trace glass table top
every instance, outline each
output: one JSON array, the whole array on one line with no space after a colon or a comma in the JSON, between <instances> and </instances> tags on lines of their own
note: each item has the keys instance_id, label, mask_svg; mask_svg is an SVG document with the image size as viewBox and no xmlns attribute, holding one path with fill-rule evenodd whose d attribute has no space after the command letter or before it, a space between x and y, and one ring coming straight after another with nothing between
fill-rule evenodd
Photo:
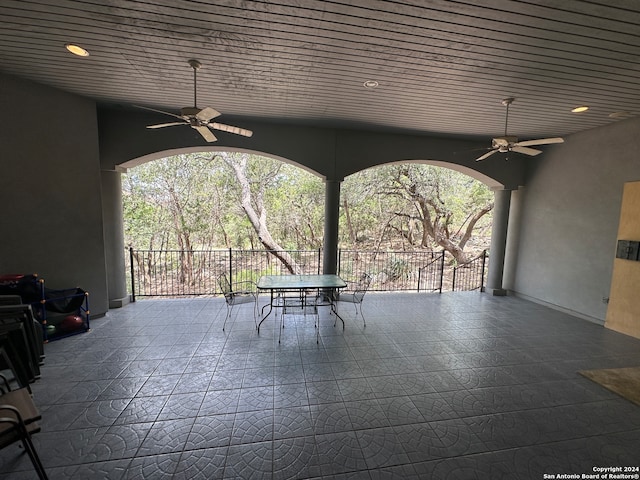
<instances>
[{"instance_id":1,"label":"glass table top","mask_svg":"<svg viewBox=\"0 0 640 480\"><path fill-rule=\"evenodd\" d=\"M303 289L326 288L345 288L347 283L337 275L333 274L318 274L316 275L265 275L260 278L257 283L257 287L264 290L287 289Z\"/></svg>"}]
</instances>

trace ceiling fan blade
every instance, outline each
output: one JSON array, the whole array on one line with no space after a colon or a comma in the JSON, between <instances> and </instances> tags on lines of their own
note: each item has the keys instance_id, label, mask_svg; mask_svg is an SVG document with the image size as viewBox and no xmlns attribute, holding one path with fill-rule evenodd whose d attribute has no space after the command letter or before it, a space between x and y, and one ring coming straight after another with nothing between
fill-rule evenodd
<instances>
[{"instance_id":1,"label":"ceiling fan blade","mask_svg":"<svg viewBox=\"0 0 640 480\"><path fill-rule=\"evenodd\" d=\"M145 128L154 129L161 128L170 126L183 125L187 124L189 123L182 121L184 122L173 122L160 124L150 125Z\"/></svg>"},{"instance_id":2,"label":"ceiling fan blade","mask_svg":"<svg viewBox=\"0 0 640 480\"><path fill-rule=\"evenodd\" d=\"M558 137L550 138L524 141L516 143L515 146L521 146L523 147L539 145L543 145L559 143L563 143L565 139Z\"/></svg>"},{"instance_id":3,"label":"ceiling fan blade","mask_svg":"<svg viewBox=\"0 0 640 480\"><path fill-rule=\"evenodd\" d=\"M219 130L240 135L247 137L251 137L254 133L250 130L245 129L225 124L223 124L214 122L209 124L209 127Z\"/></svg>"},{"instance_id":4,"label":"ceiling fan blade","mask_svg":"<svg viewBox=\"0 0 640 480\"><path fill-rule=\"evenodd\" d=\"M480 161L484 160L490 156L498 152L499 151L498 149L494 149L484 154L476 159L475 161Z\"/></svg>"},{"instance_id":5,"label":"ceiling fan blade","mask_svg":"<svg viewBox=\"0 0 640 480\"><path fill-rule=\"evenodd\" d=\"M517 145L512 146L511 151L531 156L535 156L541 153L543 151L521 146L518 143Z\"/></svg>"},{"instance_id":6,"label":"ceiling fan blade","mask_svg":"<svg viewBox=\"0 0 640 480\"><path fill-rule=\"evenodd\" d=\"M178 118L183 119L183 117L179 115L173 113L147 107L136 105L134 105L135 107L163 114L171 116Z\"/></svg>"},{"instance_id":7,"label":"ceiling fan blade","mask_svg":"<svg viewBox=\"0 0 640 480\"><path fill-rule=\"evenodd\" d=\"M209 129L205 126L200 126L196 125L191 127L193 128L199 132L204 139L208 142L215 142L217 139Z\"/></svg>"},{"instance_id":8,"label":"ceiling fan blade","mask_svg":"<svg viewBox=\"0 0 640 480\"><path fill-rule=\"evenodd\" d=\"M207 122L212 119L221 115L221 113L210 107L206 107L199 111L200 112L195 115L197 119L198 119L204 122Z\"/></svg>"}]
</instances>

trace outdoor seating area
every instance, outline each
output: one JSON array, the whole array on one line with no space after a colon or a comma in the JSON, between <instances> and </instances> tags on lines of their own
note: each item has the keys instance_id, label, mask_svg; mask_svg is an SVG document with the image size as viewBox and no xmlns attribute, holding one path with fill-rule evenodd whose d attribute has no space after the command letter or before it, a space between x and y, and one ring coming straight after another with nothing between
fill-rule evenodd
<instances>
[{"instance_id":1,"label":"outdoor seating area","mask_svg":"<svg viewBox=\"0 0 640 480\"><path fill-rule=\"evenodd\" d=\"M528 480L558 473L593 473L594 466L638 466L637 446L640 442L640 407L578 374L585 369L640 366L640 340L516 297L500 297L474 292L433 294L368 292L365 298L366 322L350 308L340 309L345 329L325 307L318 307L318 317L287 314L285 329L280 329L280 315L271 315L257 331L253 303L235 305L229 317L224 297L185 299L140 300L92 321L92 331L46 344L40 379L31 385L41 430L32 441L49 479L233 479L244 478L305 479L471 479L504 478ZM0 478L34 479L34 466L17 443L0 450ZM261 295L259 308L268 300Z\"/></svg>"}]
</instances>

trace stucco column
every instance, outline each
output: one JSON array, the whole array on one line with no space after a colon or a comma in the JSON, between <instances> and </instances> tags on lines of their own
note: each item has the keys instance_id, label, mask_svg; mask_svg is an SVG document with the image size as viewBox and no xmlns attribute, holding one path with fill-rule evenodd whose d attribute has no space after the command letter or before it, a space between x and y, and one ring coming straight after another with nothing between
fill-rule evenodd
<instances>
[{"instance_id":1,"label":"stucco column","mask_svg":"<svg viewBox=\"0 0 640 480\"><path fill-rule=\"evenodd\" d=\"M336 180L325 180L325 208L323 250L323 273L328 274L333 274L337 273L338 251L338 234L340 198L340 190L341 182Z\"/></svg>"},{"instance_id":2,"label":"stucco column","mask_svg":"<svg viewBox=\"0 0 640 480\"><path fill-rule=\"evenodd\" d=\"M487 284L487 291L495 295L506 295L507 291L503 287L503 277L509 215L511 195L511 190L494 190L494 206L492 232L488 273Z\"/></svg>"},{"instance_id":3,"label":"stucco column","mask_svg":"<svg viewBox=\"0 0 640 480\"><path fill-rule=\"evenodd\" d=\"M105 254L109 308L118 308L128 303L129 299L126 286L125 259L122 198L121 173L116 171L102 170L101 175L103 210L103 231L105 247Z\"/></svg>"}]
</instances>

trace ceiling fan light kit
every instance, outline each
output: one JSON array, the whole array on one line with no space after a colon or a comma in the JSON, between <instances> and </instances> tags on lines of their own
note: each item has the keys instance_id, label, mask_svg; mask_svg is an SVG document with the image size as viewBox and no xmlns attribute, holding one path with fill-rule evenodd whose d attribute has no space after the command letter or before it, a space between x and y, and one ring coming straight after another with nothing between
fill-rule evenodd
<instances>
[{"instance_id":1,"label":"ceiling fan light kit","mask_svg":"<svg viewBox=\"0 0 640 480\"><path fill-rule=\"evenodd\" d=\"M539 155L542 151L528 147L532 146L543 145L565 142L562 138L558 137L547 138L534 140L530 140L519 142L517 137L507 135L509 108L516 98L509 97L502 100L502 105L506 106L505 127L505 134L501 137L492 138L492 145L488 152L475 159L481 161L498 152L505 153L514 152L531 156Z\"/></svg>"},{"instance_id":2,"label":"ceiling fan light kit","mask_svg":"<svg viewBox=\"0 0 640 480\"><path fill-rule=\"evenodd\" d=\"M147 128L154 129L180 125L187 125L198 131L203 138L208 142L215 142L217 139L211 130L217 130L247 137L251 137L253 133L251 130L211 121L222 114L211 107L206 107L202 108L197 107L197 72L202 66L201 62L195 59L190 59L188 62L193 71L194 97L194 106L181 108L179 115L173 113L142 106L136 107L171 116L181 120L173 122L152 125L148 125Z\"/></svg>"}]
</instances>

